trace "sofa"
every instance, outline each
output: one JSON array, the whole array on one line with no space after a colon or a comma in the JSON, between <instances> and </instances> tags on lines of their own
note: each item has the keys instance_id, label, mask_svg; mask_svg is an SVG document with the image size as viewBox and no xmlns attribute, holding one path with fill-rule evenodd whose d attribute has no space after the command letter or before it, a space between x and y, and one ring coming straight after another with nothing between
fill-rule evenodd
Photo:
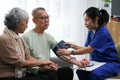
<instances>
[{"instance_id":1,"label":"sofa","mask_svg":"<svg viewBox=\"0 0 120 80\"><path fill-rule=\"evenodd\" d=\"M120 80L120 73L119 75L110 77L110 78L105 79L107 80ZM116 47L118 54L120 60L120 42L116 44Z\"/></svg>"}]
</instances>

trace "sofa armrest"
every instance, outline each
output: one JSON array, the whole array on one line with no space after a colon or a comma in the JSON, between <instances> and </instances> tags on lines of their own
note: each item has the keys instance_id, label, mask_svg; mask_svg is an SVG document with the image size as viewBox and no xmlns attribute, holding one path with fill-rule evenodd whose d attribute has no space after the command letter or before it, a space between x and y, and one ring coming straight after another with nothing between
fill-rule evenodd
<instances>
[{"instance_id":1,"label":"sofa armrest","mask_svg":"<svg viewBox=\"0 0 120 80\"><path fill-rule=\"evenodd\" d=\"M105 79L106 80L120 80L120 74L116 76L115 76Z\"/></svg>"}]
</instances>

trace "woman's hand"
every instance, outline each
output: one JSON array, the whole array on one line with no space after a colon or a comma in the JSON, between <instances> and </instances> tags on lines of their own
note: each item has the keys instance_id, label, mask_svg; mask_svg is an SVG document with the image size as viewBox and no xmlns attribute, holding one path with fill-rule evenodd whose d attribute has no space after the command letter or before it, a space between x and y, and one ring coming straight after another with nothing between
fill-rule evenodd
<instances>
[{"instance_id":1,"label":"woman's hand","mask_svg":"<svg viewBox=\"0 0 120 80\"><path fill-rule=\"evenodd\" d=\"M72 49L72 45L74 45L70 42L65 42L65 45L69 45Z\"/></svg>"},{"instance_id":2,"label":"woman's hand","mask_svg":"<svg viewBox=\"0 0 120 80\"><path fill-rule=\"evenodd\" d=\"M40 60L41 64L40 66L46 65L55 64L55 63L49 60Z\"/></svg>"},{"instance_id":3,"label":"woman's hand","mask_svg":"<svg viewBox=\"0 0 120 80\"><path fill-rule=\"evenodd\" d=\"M57 53L60 54L66 55L70 55L71 51L70 51L66 49L58 49Z\"/></svg>"},{"instance_id":4,"label":"woman's hand","mask_svg":"<svg viewBox=\"0 0 120 80\"><path fill-rule=\"evenodd\" d=\"M51 70L55 70L55 72L58 68L58 64L51 64L49 65L51 68Z\"/></svg>"},{"instance_id":5,"label":"woman's hand","mask_svg":"<svg viewBox=\"0 0 120 80\"><path fill-rule=\"evenodd\" d=\"M81 47L69 42L66 42L65 44L70 46L71 48L76 49L76 50L81 48Z\"/></svg>"},{"instance_id":6,"label":"woman's hand","mask_svg":"<svg viewBox=\"0 0 120 80\"><path fill-rule=\"evenodd\" d=\"M50 64L48 65L44 65L40 66L40 70L41 72L53 70L56 71L58 68L58 64Z\"/></svg>"}]
</instances>

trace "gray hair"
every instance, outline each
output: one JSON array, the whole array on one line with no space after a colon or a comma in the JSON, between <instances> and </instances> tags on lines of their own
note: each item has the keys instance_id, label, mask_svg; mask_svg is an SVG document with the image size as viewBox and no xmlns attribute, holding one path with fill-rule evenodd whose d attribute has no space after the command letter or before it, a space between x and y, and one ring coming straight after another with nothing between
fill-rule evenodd
<instances>
[{"instance_id":1,"label":"gray hair","mask_svg":"<svg viewBox=\"0 0 120 80\"><path fill-rule=\"evenodd\" d=\"M17 25L24 20L29 18L29 16L27 12L24 10L16 7L11 10L10 11L8 14L6 14L5 18L4 23L7 27L9 29L13 31L16 31L14 30L18 29L19 26Z\"/></svg>"},{"instance_id":2,"label":"gray hair","mask_svg":"<svg viewBox=\"0 0 120 80\"><path fill-rule=\"evenodd\" d=\"M37 7L39 8L35 8L32 12L32 16L35 18L39 16L38 11L41 10L46 11L45 8L41 7Z\"/></svg>"}]
</instances>

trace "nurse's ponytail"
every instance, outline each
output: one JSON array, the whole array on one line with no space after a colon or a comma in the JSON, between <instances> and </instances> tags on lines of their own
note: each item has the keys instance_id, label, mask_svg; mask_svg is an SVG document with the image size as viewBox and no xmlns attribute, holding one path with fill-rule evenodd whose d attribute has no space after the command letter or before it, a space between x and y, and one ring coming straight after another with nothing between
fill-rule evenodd
<instances>
[{"instance_id":1,"label":"nurse's ponytail","mask_svg":"<svg viewBox=\"0 0 120 80\"><path fill-rule=\"evenodd\" d=\"M109 15L105 9L102 9L98 12L100 12L100 19L98 23L101 25L106 25L108 23L109 19Z\"/></svg>"},{"instance_id":2,"label":"nurse's ponytail","mask_svg":"<svg viewBox=\"0 0 120 80\"><path fill-rule=\"evenodd\" d=\"M104 25L106 25L108 23L109 19L109 15L105 9L100 9L99 11L99 9L95 7L91 7L87 9L84 13L85 14L89 17L94 21L95 21L95 18L98 17L98 24L99 26Z\"/></svg>"}]
</instances>

